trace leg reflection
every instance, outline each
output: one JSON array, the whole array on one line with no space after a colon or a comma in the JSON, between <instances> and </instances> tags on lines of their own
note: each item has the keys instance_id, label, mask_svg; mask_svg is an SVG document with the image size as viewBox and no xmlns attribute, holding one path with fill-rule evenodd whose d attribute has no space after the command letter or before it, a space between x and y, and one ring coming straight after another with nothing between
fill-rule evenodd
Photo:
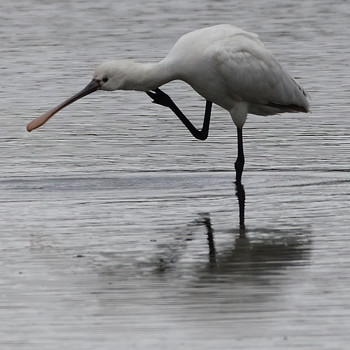
<instances>
[{"instance_id":1,"label":"leg reflection","mask_svg":"<svg viewBox=\"0 0 350 350\"><path fill-rule=\"evenodd\" d=\"M245 191L243 186L240 182L236 182L236 195L238 199L239 207L239 217L240 231L240 235L241 237L245 237Z\"/></svg>"},{"instance_id":2,"label":"leg reflection","mask_svg":"<svg viewBox=\"0 0 350 350\"><path fill-rule=\"evenodd\" d=\"M212 266L215 266L216 264L216 252L214 238L213 231L210 218L208 215L208 217L204 217L204 223L207 229L207 237L209 249L209 261Z\"/></svg>"}]
</instances>

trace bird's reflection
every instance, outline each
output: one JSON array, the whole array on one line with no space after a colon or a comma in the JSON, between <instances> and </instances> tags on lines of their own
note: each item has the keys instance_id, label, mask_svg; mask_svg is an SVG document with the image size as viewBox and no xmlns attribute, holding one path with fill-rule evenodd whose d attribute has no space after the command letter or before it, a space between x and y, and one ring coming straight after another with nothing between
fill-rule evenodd
<instances>
[{"instance_id":1,"label":"bird's reflection","mask_svg":"<svg viewBox=\"0 0 350 350\"><path fill-rule=\"evenodd\" d=\"M157 257L156 270L162 273L176 269L177 265L181 263L181 258L189 242L191 242L201 229L207 240L208 250L208 259L206 263L197 264L198 272L220 275L221 274L240 275L238 274L250 275L254 275L265 272L272 273L297 263L307 263L310 253L311 231L306 228L297 228L293 227L284 229L268 228L253 228L248 230L244 226L237 229L231 229L233 240L229 242L228 246L222 249L216 249L215 236L216 232L212 223L211 217L208 213L200 214L200 217L188 226L187 238L182 239L178 250L172 243L172 248L167 251L163 251L163 255Z\"/></svg>"},{"instance_id":2,"label":"bird's reflection","mask_svg":"<svg viewBox=\"0 0 350 350\"><path fill-rule=\"evenodd\" d=\"M216 250L214 242L214 230L211 226L210 217L205 218L205 226L207 229L209 254L209 258L205 270L221 274L227 272L231 274L238 274L242 273L251 275L282 270L288 266L298 263L304 264L308 261L310 254L310 231L293 228L287 230L258 228L242 232L242 228L238 230L232 230L236 235L233 245L219 252ZM249 237L250 234L255 236L252 238Z\"/></svg>"},{"instance_id":3,"label":"bird's reflection","mask_svg":"<svg viewBox=\"0 0 350 350\"><path fill-rule=\"evenodd\" d=\"M204 223L207 229L207 237L209 249L209 263L214 266L216 265L216 254L215 243L214 238L213 231L210 218L209 216L205 216L203 219L203 223Z\"/></svg>"}]
</instances>

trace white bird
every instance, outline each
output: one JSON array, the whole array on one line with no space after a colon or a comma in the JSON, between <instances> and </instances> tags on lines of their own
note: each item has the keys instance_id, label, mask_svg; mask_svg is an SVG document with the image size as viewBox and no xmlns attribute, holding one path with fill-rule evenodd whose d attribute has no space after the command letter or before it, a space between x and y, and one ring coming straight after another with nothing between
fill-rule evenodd
<instances>
[{"instance_id":1,"label":"white bird","mask_svg":"<svg viewBox=\"0 0 350 350\"><path fill-rule=\"evenodd\" d=\"M193 31L180 37L166 57L159 62L143 64L128 60L114 60L105 62L96 68L92 81L80 92L31 122L27 126L28 132L41 126L57 112L75 101L97 90L131 90L144 91L158 104L163 105L171 109L197 139L206 139L208 135L212 103L217 104L229 112L237 128L238 144L238 156L235 163L236 175L236 184L240 184L244 165L244 159L242 129L249 113L259 115L272 115L285 112L309 112L308 95L300 85L284 70L276 59L265 47L256 34L245 31L232 25L222 24ZM203 126L202 130L197 130L178 108L168 95L162 92L159 87L173 80L181 80L187 83L207 101Z\"/></svg>"}]
</instances>

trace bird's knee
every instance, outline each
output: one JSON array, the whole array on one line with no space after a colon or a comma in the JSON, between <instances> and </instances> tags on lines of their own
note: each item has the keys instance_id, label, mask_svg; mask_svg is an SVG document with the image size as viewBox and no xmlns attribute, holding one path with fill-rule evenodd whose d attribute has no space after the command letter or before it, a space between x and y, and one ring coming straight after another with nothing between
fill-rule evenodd
<instances>
[{"instance_id":1,"label":"bird's knee","mask_svg":"<svg viewBox=\"0 0 350 350\"><path fill-rule=\"evenodd\" d=\"M241 184L242 175L244 166L244 158L237 158L237 159L235 163L236 177L236 184Z\"/></svg>"},{"instance_id":2,"label":"bird's knee","mask_svg":"<svg viewBox=\"0 0 350 350\"><path fill-rule=\"evenodd\" d=\"M235 167L236 171L243 171L245 160L244 162L244 158L237 158L236 162L235 163Z\"/></svg>"}]
</instances>

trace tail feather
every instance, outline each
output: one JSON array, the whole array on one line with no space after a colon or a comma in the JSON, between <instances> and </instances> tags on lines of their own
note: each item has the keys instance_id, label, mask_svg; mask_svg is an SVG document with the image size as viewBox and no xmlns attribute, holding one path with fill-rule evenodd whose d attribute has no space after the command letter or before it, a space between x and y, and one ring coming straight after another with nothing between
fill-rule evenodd
<instances>
[{"instance_id":1,"label":"tail feather","mask_svg":"<svg viewBox=\"0 0 350 350\"><path fill-rule=\"evenodd\" d=\"M270 102L266 104L266 106L278 109L285 112L302 112L306 113L309 112L309 107L307 106L301 106L293 104L285 105Z\"/></svg>"}]
</instances>

